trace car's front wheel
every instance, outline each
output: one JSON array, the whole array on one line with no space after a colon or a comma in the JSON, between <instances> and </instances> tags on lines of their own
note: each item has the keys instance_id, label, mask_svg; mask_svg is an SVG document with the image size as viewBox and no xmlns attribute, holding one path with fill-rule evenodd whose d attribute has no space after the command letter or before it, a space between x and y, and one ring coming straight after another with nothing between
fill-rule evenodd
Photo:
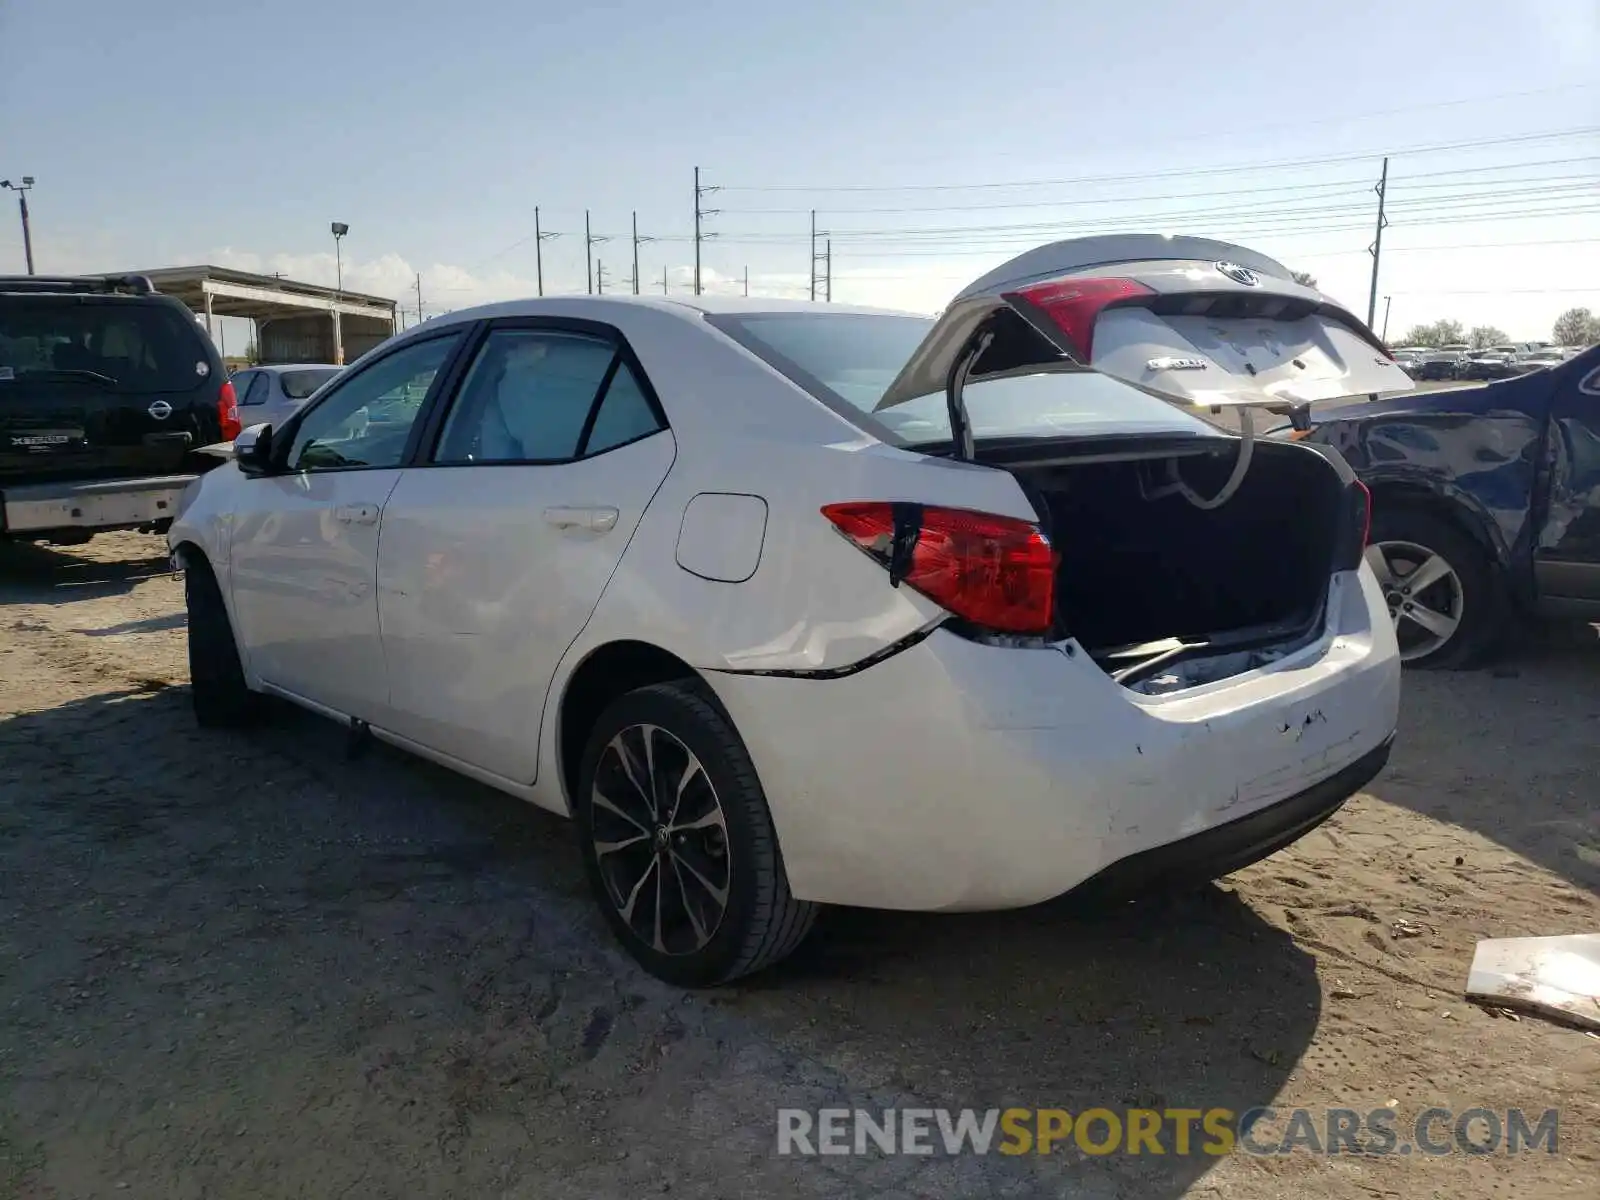
<instances>
[{"instance_id":1,"label":"car's front wheel","mask_svg":"<svg viewBox=\"0 0 1600 1200\"><path fill-rule=\"evenodd\" d=\"M185 562L184 575L192 704L197 722L204 727L234 727L249 723L257 713L258 697L248 688L224 600L214 573L203 559L192 558Z\"/></svg>"},{"instance_id":2,"label":"car's front wheel","mask_svg":"<svg viewBox=\"0 0 1600 1200\"><path fill-rule=\"evenodd\" d=\"M635 959L656 977L681 986L708 986L727 982L774 964L795 950L813 925L818 906L792 897L767 803L750 757L731 722L697 682L677 681L642 688L622 696L601 715L587 740L573 812L590 885L612 930Z\"/></svg>"},{"instance_id":3,"label":"car's front wheel","mask_svg":"<svg viewBox=\"0 0 1600 1200\"><path fill-rule=\"evenodd\" d=\"M1366 558L1382 587L1403 660L1408 666L1451 669L1475 666L1501 644L1509 626L1504 581L1489 556L1472 538L1445 519L1420 509L1402 507L1375 513Z\"/></svg>"}]
</instances>

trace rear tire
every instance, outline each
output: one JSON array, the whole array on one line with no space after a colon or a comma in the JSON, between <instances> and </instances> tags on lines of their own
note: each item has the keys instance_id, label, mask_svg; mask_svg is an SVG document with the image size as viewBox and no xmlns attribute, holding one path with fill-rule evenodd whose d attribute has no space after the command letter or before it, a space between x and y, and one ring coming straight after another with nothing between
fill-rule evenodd
<instances>
[{"instance_id":1,"label":"rear tire","mask_svg":"<svg viewBox=\"0 0 1600 1200\"><path fill-rule=\"evenodd\" d=\"M1406 667L1425 669L1465 669L1479 665L1503 645L1511 629L1509 596L1504 576L1483 547L1449 520L1419 507L1402 507L1374 512L1367 554L1394 612L1401 613L1395 627ZM1402 594L1408 565L1414 571L1429 555L1445 565L1452 575L1428 586L1416 595ZM1443 639L1406 614L1406 603L1419 604L1413 613L1437 624L1437 612L1457 619L1453 631ZM1390 567L1388 581L1378 569L1380 562ZM1446 597L1453 596L1454 612L1450 612Z\"/></svg>"},{"instance_id":2,"label":"rear tire","mask_svg":"<svg viewBox=\"0 0 1600 1200\"><path fill-rule=\"evenodd\" d=\"M259 698L247 686L226 607L217 580L206 561L191 556L184 571L192 702L197 724L207 728L241 727L252 722L258 713Z\"/></svg>"},{"instance_id":3,"label":"rear tire","mask_svg":"<svg viewBox=\"0 0 1600 1200\"><path fill-rule=\"evenodd\" d=\"M623 696L604 711L589 734L572 810L590 886L613 933L640 965L660 979L686 988L719 985L771 966L795 950L813 926L819 906L795 898L790 891L768 805L749 755L730 721L698 682L677 681L640 688Z\"/></svg>"}]
</instances>

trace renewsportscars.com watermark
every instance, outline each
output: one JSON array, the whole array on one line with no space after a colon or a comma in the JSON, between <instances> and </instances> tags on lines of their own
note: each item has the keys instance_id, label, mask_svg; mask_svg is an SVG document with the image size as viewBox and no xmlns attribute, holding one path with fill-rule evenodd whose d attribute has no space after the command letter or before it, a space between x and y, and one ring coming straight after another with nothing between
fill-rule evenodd
<instances>
[{"instance_id":1,"label":"renewsportscars.com watermark","mask_svg":"<svg viewBox=\"0 0 1600 1200\"><path fill-rule=\"evenodd\" d=\"M1558 1153L1559 1111L1543 1111L1428 1108L1404 1125L1395 1109L1386 1107L1366 1112L1348 1108L1284 1109L1261 1107L1239 1112L1221 1108L1112 1109L1094 1108L1078 1112L1061 1109L779 1109L777 1115L777 1152L781 1155L1039 1155L1076 1150L1089 1155L1221 1156L1238 1153L1266 1156L1295 1154L1412 1155Z\"/></svg>"}]
</instances>

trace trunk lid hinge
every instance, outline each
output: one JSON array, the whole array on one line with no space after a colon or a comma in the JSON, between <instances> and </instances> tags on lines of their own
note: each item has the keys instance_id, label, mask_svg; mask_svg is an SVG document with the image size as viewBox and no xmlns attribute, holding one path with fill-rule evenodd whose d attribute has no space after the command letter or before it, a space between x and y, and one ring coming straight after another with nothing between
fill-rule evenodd
<instances>
[{"instance_id":1,"label":"trunk lid hinge","mask_svg":"<svg viewBox=\"0 0 1600 1200\"><path fill-rule=\"evenodd\" d=\"M975 442L969 414L964 401L964 388L973 367L994 340L994 331L980 326L969 338L967 344L953 362L946 383L947 412L951 427L951 438L956 457L963 461L975 461Z\"/></svg>"}]
</instances>

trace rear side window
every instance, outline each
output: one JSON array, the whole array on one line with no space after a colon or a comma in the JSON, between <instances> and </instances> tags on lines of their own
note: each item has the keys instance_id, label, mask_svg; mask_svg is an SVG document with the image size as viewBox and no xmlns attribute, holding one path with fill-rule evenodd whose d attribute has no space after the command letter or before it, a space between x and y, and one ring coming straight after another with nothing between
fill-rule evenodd
<instances>
[{"instance_id":1,"label":"rear side window","mask_svg":"<svg viewBox=\"0 0 1600 1200\"><path fill-rule=\"evenodd\" d=\"M656 432L660 427L654 412L631 369L624 362L619 364L597 412L585 451L589 455L597 454Z\"/></svg>"},{"instance_id":2,"label":"rear side window","mask_svg":"<svg viewBox=\"0 0 1600 1200\"><path fill-rule=\"evenodd\" d=\"M9 369L11 376L46 383L54 379L94 383L113 392L136 393L189 391L210 375L209 357L194 318L169 304L103 299L40 297L15 297L0 301L0 369Z\"/></svg>"},{"instance_id":3,"label":"rear side window","mask_svg":"<svg viewBox=\"0 0 1600 1200\"><path fill-rule=\"evenodd\" d=\"M241 406L256 406L265 403L268 389L265 374L258 372L248 372L232 377L237 398L237 403Z\"/></svg>"},{"instance_id":4,"label":"rear side window","mask_svg":"<svg viewBox=\"0 0 1600 1200\"><path fill-rule=\"evenodd\" d=\"M709 317L710 322L861 429L893 444L909 446L949 442L951 431L943 393L932 393L878 412L874 407L933 326L931 319L885 314L781 313ZM1157 432L1222 436L1215 427L1136 387L1094 371L1057 371L997 376L968 383L964 395L976 438L1013 438Z\"/></svg>"},{"instance_id":5,"label":"rear side window","mask_svg":"<svg viewBox=\"0 0 1600 1200\"><path fill-rule=\"evenodd\" d=\"M279 376L280 386L284 395L291 400L305 400L317 389L338 373L338 368L329 368L324 370L306 369L281 372Z\"/></svg>"},{"instance_id":6,"label":"rear side window","mask_svg":"<svg viewBox=\"0 0 1600 1200\"><path fill-rule=\"evenodd\" d=\"M440 464L497 463L559 463L603 452L656 431L661 427L635 376L609 341L582 334L551 330L505 328L491 331L465 378L458 399L448 417L434 461Z\"/></svg>"}]
</instances>

